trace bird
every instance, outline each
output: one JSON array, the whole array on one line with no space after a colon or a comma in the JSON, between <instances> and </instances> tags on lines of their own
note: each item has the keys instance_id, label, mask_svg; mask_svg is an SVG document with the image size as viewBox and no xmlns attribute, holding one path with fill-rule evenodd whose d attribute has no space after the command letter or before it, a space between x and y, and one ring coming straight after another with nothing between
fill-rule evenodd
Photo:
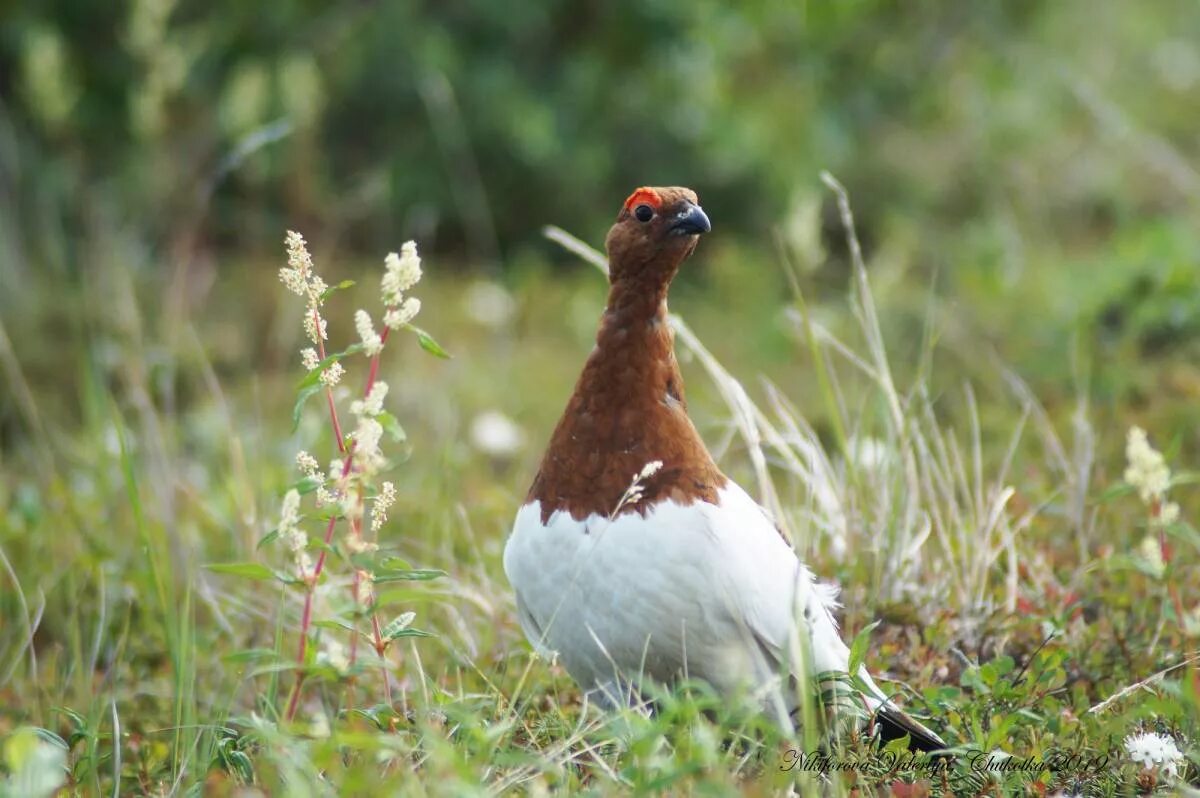
<instances>
[{"instance_id":1,"label":"bird","mask_svg":"<svg viewBox=\"0 0 1200 798\"><path fill-rule=\"evenodd\" d=\"M519 624L537 652L555 657L588 695L605 704L633 703L649 683L672 685L683 679L702 679L721 696L752 695L786 728L794 729L800 680L819 674L848 674L851 653L839 634L835 616L837 590L817 581L764 509L719 469L690 418L668 318L668 288L711 224L694 191L681 187L639 187L625 201L605 240L610 287L595 343L557 425L504 548L503 566L514 591ZM944 750L943 738L899 709L878 687L864 666L855 675L863 706L884 741L906 736L913 751Z\"/></svg>"}]
</instances>

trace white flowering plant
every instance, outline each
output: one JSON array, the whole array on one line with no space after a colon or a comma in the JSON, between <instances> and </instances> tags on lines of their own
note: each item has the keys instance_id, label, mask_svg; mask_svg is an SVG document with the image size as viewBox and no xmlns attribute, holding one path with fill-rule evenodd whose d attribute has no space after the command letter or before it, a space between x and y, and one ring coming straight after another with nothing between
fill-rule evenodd
<instances>
[{"instance_id":1,"label":"white flowering plant","mask_svg":"<svg viewBox=\"0 0 1200 798\"><path fill-rule=\"evenodd\" d=\"M1176 543L1190 544L1200 553L1200 534L1181 516L1179 504L1169 499L1169 491L1176 485L1192 481L1194 477L1188 474L1173 475L1166 456L1152 446L1146 432L1136 425L1128 430L1125 450L1127 466L1123 474L1123 491L1136 492L1146 510L1146 531L1132 557L1117 559L1117 565L1126 560L1165 588L1165 611L1169 608L1185 636L1195 636L1200 629L1196 620L1200 607L1191 611L1186 607L1178 584L1179 570L1175 548Z\"/></svg>"},{"instance_id":2,"label":"white flowering plant","mask_svg":"<svg viewBox=\"0 0 1200 798\"><path fill-rule=\"evenodd\" d=\"M1129 759L1143 770L1148 770L1172 779L1178 778L1187 766L1185 757L1173 736L1155 731L1143 731L1127 736L1122 743Z\"/></svg>"},{"instance_id":3,"label":"white flowering plant","mask_svg":"<svg viewBox=\"0 0 1200 798\"><path fill-rule=\"evenodd\" d=\"M381 622L375 586L380 583L431 579L442 575L442 571L415 569L380 548L379 538L398 493L393 482L381 478L391 465L384 451L385 441L402 442L405 435L395 416L384 409L390 386L380 378L380 357L393 331L414 333L423 349L438 357L449 357L430 335L411 323L421 309L420 300L408 294L422 278L421 261L414 241L387 256L381 286L383 329L377 330L367 309L360 309L353 315L358 341L334 354L327 351L328 325L321 308L334 292L354 285L349 280L330 287L316 272L304 238L298 232L287 233L288 265L280 270L280 279L289 290L305 299L303 326L309 345L299 353L307 375L298 383L292 428L298 427L307 399L323 393L336 455L326 469L314 455L300 450L294 460L301 477L283 496L278 525L260 540L259 549L270 542L280 543L290 559L290 571L274 570L259 563L238 563L213 566L216 571L257 579L274 579L303 592L295 662L271 667L272 672L286 665L297 673L283 715L289 722L296 717L306 682L317 679L353 682L368 665L378 667L388 712L395 712L387 651L401 637L427 636L426 632L411 627L413 613L403 613L389 623ZM360 354L367 359L367 373L362 394L345 408L354 422L347 432L335 389L344 382L347 363ZM325 524L323 534L312 538L305 527L310 520ZM331 561L345 567L340 577L329 575ZM359 650L360 637L368 642L372 653L364 656ZM345 588L348 600L336 601L337 588ZM346 645L335 636L342 631L349 633ZM305 501L311 501L312 513L303 513Z\"/></svg>"}]
</instances>

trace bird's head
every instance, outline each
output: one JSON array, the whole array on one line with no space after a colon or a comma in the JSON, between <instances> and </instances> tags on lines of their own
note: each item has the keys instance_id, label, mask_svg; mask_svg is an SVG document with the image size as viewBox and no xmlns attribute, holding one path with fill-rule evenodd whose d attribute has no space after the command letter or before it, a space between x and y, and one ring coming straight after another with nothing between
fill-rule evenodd
<instances>
[{"instance_id":1,"label":"bird's head","mask_svg":"<svg viewBox=\"0 0 1200 798\"><path fill-rule=\"evenodd\" d=\"M637 276L669 281L682 261L696 248L700 234L711 231L711 224L698 202L696 192L684 187L668 187L662 188L642 187L633 192L624 204L606 239L611 281L615 283L623 279Z\"/></svg>"}]
</instances>

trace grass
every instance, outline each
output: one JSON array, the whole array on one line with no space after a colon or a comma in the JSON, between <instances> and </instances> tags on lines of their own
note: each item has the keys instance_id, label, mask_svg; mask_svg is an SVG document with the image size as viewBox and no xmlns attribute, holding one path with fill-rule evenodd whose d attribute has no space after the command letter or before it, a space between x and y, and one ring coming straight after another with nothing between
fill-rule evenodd
<instances>
[{"instance_id":1,"label":"grass","mask_svg":"<svg viewBox=\"0 0 1200 798\"><path fill-rule=\"evenodd\" d=\"M378 372L392 387L388 406L409 434L391 472L398 495L380 550L435 580L399 579L378 590L377 608L435 636L398 638L387 653L396 699L388 708L380 679L362 663L351 678L312 660L294 722L287 721L305 588L207 564L257 562L271 571L289 569L287 552L258 542L275 526L297 449L309 449L323 462L338 453L315 401L290 431L301 335L273 266L253 265L189 314L160 313L133 271L114 265L101 277L106 313L62 326L50 370L27 331L7 327L1 354L19 434L4 451L0 525L0 718L7 794L41 794L63 780L69 794L479 794L502 793L850 794L856 789L968 794L1127 793L1155 786L1125 755L1121 740L1142 728L1175 734L1191 762L1184 778L1198 784L1200 592L1192 574L1200 557L1194 478L1183 466L1196 451L1172 395L1151 395L1135 414L1177 470L1169 498L1182 504L1181 520L1162 529L1121 476L1128 409L1093 402L1084 348L1070 377L1023 381L1028 353L988 347L971 316L862 259L846 194L828 179L847 237L849 281L822 293L785 245L775 258L739 266L744 296L721 305L701 283L725 280L731 252L702 246L703 280L686 274L672 308L693 414L725 469L760 497L817 572L842 585L848 640L872 623L865 661L914 713L929 718L957 750L950 768L908 761L851 734L827 744L810 722L797 740L693 684L658 697L656 711L604 714L585 704L559 665L534 657L520 634L500 558L506 531L590 342L605 286L593 273L515 272L513 316L487 319L462 301L464 279L427 264L422 319L455 359L425 358L414 339L389 344ZM345 337L353 308L366 304L378 272L316 253L329 282L355 276L362 284L329 300L330 330ZM495 408L524 429L526 445L510 453L486 452L472 441L471 419ZM315 650L338 610L335 589L316 602ZM994 751L1033 763L1017 770L983 767Z\"/></svg>"}]
</instances>

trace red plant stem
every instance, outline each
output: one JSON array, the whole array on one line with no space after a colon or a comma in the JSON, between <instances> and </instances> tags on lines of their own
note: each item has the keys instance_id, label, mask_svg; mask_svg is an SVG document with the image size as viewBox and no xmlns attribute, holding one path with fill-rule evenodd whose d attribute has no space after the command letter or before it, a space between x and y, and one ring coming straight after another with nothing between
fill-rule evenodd
<instances>
[{"instance_id":1,"label":"red plant stem","mask_svg":"<svg viewBox=\"0 0 1200 798\"><path fill-rule=\"evenodd\" d=\"M297 665L299 669L285 715L287 722L293 720L297 709L304 679L303 667L307 655L308 633L311 626L315 587L324 568L329 546L332 542L337 519L336 515L329 519L323 540L325 545L319 554L311 576L306 579L308 585L302 614ZM352 469L355 445L353 441L347 449L344 442L333 396L332 388L327 386L326 393L332 427L337 439L339 451L344 457L341 478L345 479ZM368 376L364 390L364 400L370 393L378 376L379 354L371 358ZM383 645L377 616L372 612L375 648L382 652ZM325 358L325 347L319 333L319 315L314 307L314 322L317 326L319 354L321 359ZM383 669L385 690L389 706L391 705L391 691L385 666ZM351 664L354 664L357 648L357 631L351 639ZM356 538L361 537L361 521L353 521L350 526ZM386 343L391 328L385 326L380 336L381 346ZM357 602L357 592L360 576L356 568L354 587L354 597ZM363 502L360 491L359 496L360 507Z\"/></svg>"},{"instance_id":2,"label":"red plant stem","mask_svg":"<svg viewBox=\"0 0 1200 798\"><path fill-rule=\"evenodd\" d=\"M386 651L387 645L382 639L381 630L379 619L377 614L372 609L372 622L375 647L380 658L383 659ZM388 670L385 663L380 668L384 683L385 693L385 699L389 708L393 707L393 699Z\"/></svg>"}]
</instances>

